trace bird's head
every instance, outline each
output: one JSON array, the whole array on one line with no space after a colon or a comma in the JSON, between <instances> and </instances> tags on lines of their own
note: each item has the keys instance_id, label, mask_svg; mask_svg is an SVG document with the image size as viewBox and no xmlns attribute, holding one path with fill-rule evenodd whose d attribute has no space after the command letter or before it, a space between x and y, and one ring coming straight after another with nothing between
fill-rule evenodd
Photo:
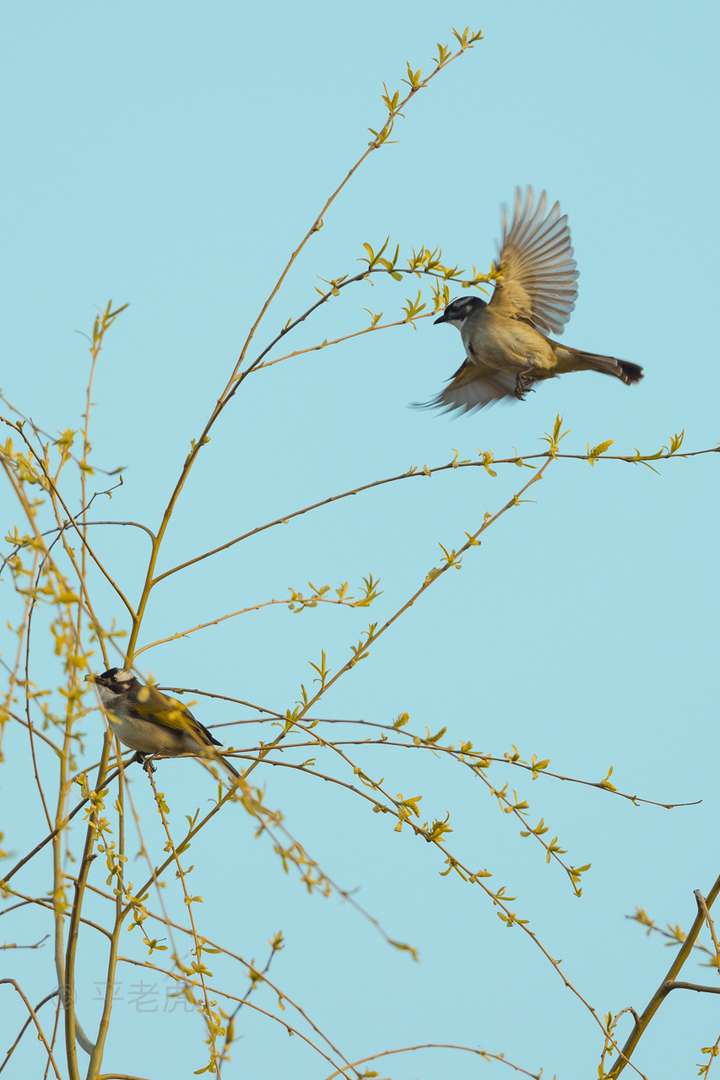
<instances>
[{"instance_id":1,"label":"bird's head","mask_svg":"<svg viewBox=\"0 0 720 1080\"><path fill-rule=\"evenodd\" d=\"M478 297L472 296L464 296L454 300L446 307L444 311L434 322L435 324L448 323L460 329L468 317L478 312L487 306L485 301Z\"/></svg>"},{"instance_id":2,"label":"bird's head","mask_svg":"<svg viewBox=\"0 0 720 1080\"><path fill-rule=\"evenodd\" d=\"M86 681L93 683L102 693L102 699L123 696L138 688L140 684L130 670L114 667L99 675L87 674Z\"/></svg>"}]
</instances>

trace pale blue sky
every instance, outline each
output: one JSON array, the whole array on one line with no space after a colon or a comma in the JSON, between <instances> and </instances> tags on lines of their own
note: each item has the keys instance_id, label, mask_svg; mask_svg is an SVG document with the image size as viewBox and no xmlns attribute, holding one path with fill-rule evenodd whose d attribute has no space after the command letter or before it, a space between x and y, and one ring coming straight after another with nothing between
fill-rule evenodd
<instances>
[{"instance_id":1,"label":"pale blue sky","mask_svg":"<svg viewBox=\"0 0 720 1080\"><path fill-rule=\"evenodd\" d=\"M526 403L456 420L406 408L436 392L460 360L460 339L447 327L392 331L273 369L247 383L219 426L181 502L161 562L164 566L313 499L407 468L484 450L532 452L558 411L572 430L569 448L614 437L620 449L654 449L683 426L691 448L713 445L720 435L715 325L718 288L716 5L608 4L390 4L126 4L16 7L6 13L0 52L0 86L4 102L0 348L3 391L51 431L78 424L86 366L84 331L108 297L132 306L113 332L98 374L93 444L99 464L128 466L110 512L151 523L231 366L245 330L288 253L381 116L378 90L399 83L407 59L422 67L452 25L481 25L487 38L414 101L393 145L373 157L329 215L268 319L261 341L310 302L317 279L354 271L362 242L390 235L404 247L441 244L449 261L486 267L495 252L499 205L519 182L544 187L568 211L581 275L579 300L565 340L641 363L647 376L639 388L588 375L543 385ZM672 812L636 807L593 791L495 772L527 795L577 864L593 863L581 901L479 787L434 758L372 749L357 757L395 792L424 792L424 817L453 812L453 847L503 881L550 950L600 1012L643 1006L669 962L669 952L623 918L640 902L660 919L690 923L694 888L708 888L717 872L717 458L664 465L659 477L637 466L557 464L526 505L493 529L459 574L446 575L324 703L323 714L387 721L406 708L419 729L448 724L449 736L501 754L514 742L566 773L600 779L611 763L623 788L657 799L703 799L702 806ZM268 798L329 872L423 955L419 966L387 947L349 908L303 894L237 810L214 822L195 854L200 927L261 962L269 936L282 927L288 941L272 972L352 1057L421 1040L476 1044L567 1080L595 1074L600 1038L590 1019L522 933L506 931L479 892L438 876L438 857L327 784L266 774ZM512 492L520 474L468 470L364 495L245 545L160 587L148 615L146 639L314 581L355 581L371 570L385 589L372 618L392 613L435 561L438 541L454 547ZM367 623L368 613L331 610L292 616L274 609L147 655L148 668L161 682L205 687L285 708L323 646L336 663ZM187 1077L202 1063L201 1022L135 1009L118 1002L105 1068L154 1078ZM715 998L677 995L669 1000L638 1051L637 1064L654 1080L689 1076L720 1030ZM248 1012L226 1078L323 1077L321 1061ZM23 765L3 774L4 827L21 852L41 829L23 736L12 733L6 751ZM409 290L403 285L356 292L295 335L297 347L364 324L364 306L394 314ZM211 794L200 767L183 761L159 769L177 828ZM428 1056L393 1060L394 1080L504 1074L475 1058ZM131 594L140 586L144 539L105 533L97 547ZM47 950L5 956L4 968L22 972L34 1000L52 988ZM81 1015L92 1026L104 953L88 936L81 961ZM0 941L41 936L49 926L38 912L1 921ZM162 846L142 777L133 784L157 852ZM47 859L15 880L26 890L46 888ZM196 710L205 724L234 719L239 713L207 704ZM35 1043L29 1036L9 1075L28 1076ZM218 961L217 983L243 993L245 982ZM106 617L123 615L101 586L97 600ZM89 719L89 755L101 743ZM125 999L139 975L123 973Z\"/></svg>"}]
</instances>

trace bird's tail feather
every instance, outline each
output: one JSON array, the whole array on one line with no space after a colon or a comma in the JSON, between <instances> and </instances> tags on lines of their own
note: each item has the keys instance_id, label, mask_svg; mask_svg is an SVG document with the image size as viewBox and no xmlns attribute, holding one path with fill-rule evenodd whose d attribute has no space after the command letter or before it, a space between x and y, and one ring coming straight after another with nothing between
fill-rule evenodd
<instances>
[{"instance_id":1,"label":"bird's tail feather","mask_svg":"<svg viewBox=\"0 0 720 1080\"><path fill-rule=\"evenodd\" d=\"M232 779L240 779L240 774L237 770L225 756L219 752L215 746L210 746L206 744L204 748L204 753L200 756L202 763L209 767L213 765L219 765L223 767ZM213 776L218 774L212 770Z\"/></svg>"},{"instance_id":2,"label":"bird's tail feather","mask_svg":"<svg viewBox=\"0 0 720 1080\"><path fill-rule=\"evenodd\" d=\"M235 778L239 778L240 774L230 762L222 755L218 755L219 759L230 775Z\"/></svg>"},{"instance_id":3,"label":"bird's tail feather","mask_svg":"<svg viewBox=\"0 0 720 1080\"><path fill-rule=\"evenodd\" d=\"M572 370L591 370L614 376L622 380L627 386L639 382L643 377L644 373L642 367L634 363L613 357L600 354L595 354L575 349L567 349L572 358Z\"/></svg>"}]
</instances>

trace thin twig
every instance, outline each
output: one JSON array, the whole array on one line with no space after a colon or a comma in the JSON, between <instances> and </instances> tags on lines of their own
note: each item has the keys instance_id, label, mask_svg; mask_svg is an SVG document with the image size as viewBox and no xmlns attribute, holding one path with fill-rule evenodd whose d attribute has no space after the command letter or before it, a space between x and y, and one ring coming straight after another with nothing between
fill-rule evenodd
<instances>
[{"instance_id":1,"label":"thin twig","mask_svg":"<svg viewBox=\"0 0 720 1080\"><path fill-rule=\"evenodd\" d=\"M27 447L34 461L41 471L48 490L56 497L72 527L77 534L84 548L88 553L95 564L123 603L133 619L135 618L135 611L123 591L97 556L86 538L48 472L42 459L37 453L25 434L21 424L11 421L0 415L0 420L17 432Z\"/></svg>"},{"instance_id":2,"label":"thin twig","mask_svg":"<svg viewBox=\"0 0 720 1080\"><path fill-rule=\"evenodd\" d=\"M435 752L450 756L473 768L473 761L477 761L518 768L531 773L536 777L545 777L592 788L637 804L652 806L663 809L670 810L701 805L702 800L667 802L651 799L617 789L601 782L562 774L548 769L537 770L530 763L476 751L461 751L446 745L424 741L422 737L407 729L398 731L390 725L373 725L405 735L412 741L404 742L387 738L329 740L329 746L365 746L388 747ZM318 745L316 741L305 741L285 742L279 749L284 752ZM271 722L253 719L242 721L231 721L207 726L213 731L246 723ZM307 717L307 724L334 723L372 723L367 721L329 720ZM227 756L233 757L233 752L261 752L264 743L245 747L234 747Z\"/></svg>"},{"instance_id":3,"label":"thin twig","mask_svg":"<svg viewBox=\"0 0 720 1080\"><path fill-rule=\"evenodd\" d=\"M284 989L271 980L266 975L264 979L265 983L278 999L291 1006L308 1025L342 1061L346 1062L345 1056L300 1004ZM207 935L203 935L203 941L214 951L240 963L250 973L253 969L252 964L239 954L229 949ZM169 929L171 928L187 936L192 938L192 931L164 914L158 914L143 903L143 912L150 918ZM101 888L88 884L88 890L109 901L114 901L115 897ZM71 875L66 875L70 880L74 880Z\"/></svg>"},{"instance_id":4,"label":"thin twig","mask_svg":"<svg viewBox=\"0 0 720 1080\"><path fill-rule=\"evenodd\" d=\"M284 1020L253 1002L247 999L244 1003L246 1007L264 1016L282 1026L288 1034L295 1035L314 1050L329 1063L331 1067L336 1068L336 1064L327 1053L305 1034ZM125 956L118 956L119 961L162 974L169 978L190 988L202 989L200 982L182 973L177 973L145 960L139 960ZM212 985L208 985L208 990L230 1001L241 1002L241 998ZM340 1069L338 1075L348 1076L344 1069Z\"/></svg>"},{"instance_id":5,"label":"thin twig","mask_svg":"<svg viewBox=\"0 0 720 1080\"><path fill-rule=\"evenodd\" d=\"M39 1021L36 1013L25 994L17 982L11 978L0 978L0 985L8 985L12 987L20 997L25 1005L29 1015L29 1020L34 1024L37 1031L38 1038L44 1046L56 1076L57 1080L61 1080L61 1076L53 1054ZM53 997L57 991L55 991L40 1002L38 1009L47 1001ZM17 1040L18 1042L25 1029L24 1027ZM6 1061L10 1054L14 1048L14 1045L6 1057Z\"/></svg>"},{"instance_id":6,"label":"thin twig","mask_svg":"<svg viewBox=\"0 0 720 1080\"><path fill-rule=\"evenodd\" d=\"M231 619L275 606L287 607L300 601L292 596L285 598L275 598L226 613L216 618L185 629L176 633L151 642L135 650L134 659L143 653L157 647L189 636L200 631L213 627ZM319 595L311 597L312 604L307 606L315 606L319 604L327 604L355 609L361 604Z\"/></svg>"},{"instance_id":7,"label":"thin twig","mask_svg":"<svg viewBox=\"0 0 720 1080\"><path fill-rule=\"evenodd\" d=\"M357 1060L352 1063L353 1068L387 1057L430 1049L437 1050L454 1050L478 1056L487 1061L504 1065L519 1074L534 1080L541 1080L543 1072L531 1072L509 1060L503 1055L464 1045L451 1043L423 1043L419 1044L381 1051ZM337 1070L326 1078L326 1080L333 1080L341 1075ZM365 1076L378 1074L364 1073Z\"/></svg>"},{"instance_id":8,"label":"thin twig","mask_svg":"<svg viewBox=\"0 0 720 1080\"><path fill-rule=\"evenodd\" d=\"M28 949L33 950L41 948L51 935L45 934L42 938L35 942L30 944L25 944L9 943L0 945L0 950Z\"/></svg>"},{"instance_id":9,"label":"thin twig","mask_svg":"<svg viewBox=\"0 0 720 1080\"><path fill-rule=\"evenodd\" d=\"M698 907L702 914L708 927L715 951L715 959L716 963L720 963L720 945L713 920L704 898L700 890L695 890L694 894Z\"/></svg>"},{"instance_id":10,"label":"thin twig","mask_svg":"<svg viewBox=\"0 0 720 1080\"><path fill-rule=\"evenodd\" d=\"M716 994L720 994L720 986L710 986L677 980L675 981L666 983L663 988L665 994L669 993L674 990L681 989L702 993Z\"/></svg>"},{"instance_id":11,"label":"thin twig","mask_svg":"<svg viewBox=\"0 0 720 1080\"><path fill-rule=\"evenodd\" d=\"M427 478L459 469L482 469L487 473L488 469L500 465L522 466L531 461L548 459L548 451L530 454L476 461L464 460L455 460L439 466L418 468L414 466L407 470L348 489L335 495L318 500L289 513L284 514L234 537L227 541L171 567L153 578L153 586L172 575L230 548L265 531L288 523L292 520L334 503L386 485L406 480ZM595 460L600 461L618 461L637 464L653 460L668 460L678 458L688 458L710 454L720 453L720 445L696 451L655 454L642 456L604 454ZM589 462L588 454L559 453L554 456L555 460L571 460Z\"/></svg>"},{"instance_id":12,"label":"thin twig","mask_svg":"<svg viewBox=\"0 0 720 1080\"><path fill-rule=\"evenodd\" d=\"M155 533L142 523L131 520L117 520L84 521L83 525L88 527L103 526L132 527L145 532L152 541ZM7 563L18 553L31 545L31 541L27 540L16 544L0 563L0 573L1 575ZM60 525L39 533L43 538L73 527L69 520ZM117 485L101 492L95 492L92 498L102 494L106 494L121 485Z\"/></svg>"},{"instance_id":13,"label":"thin twig","mask_svg":"<svg viewBox=\"0 0 720 1080\"><path fill-rule=\"evenodd\" d=\"M94 789L91 795L81 800L65 818L47 835L13 866L11 870L0 879L0 884L7 884L16 873L63 830L76 815L90 800L93 794L102 790L110 784L118 774L118 769L106 776Z\"/></svg>"},{"instance_id":14,"label":"thin twig","mask_svg":"<svg viewBox=\"0 0 720 1080\"><path fill-rule=\"evenodd\" d=\"M16 1038L6 1053L5 1057L0 1065L0 1073L3 1072L8 1062L21 1040L25 1032L33 1021L32 1012L27 1018L21 1028ZM34 1008L34 1013L37 1014L44 1004L56 997L59 992L56 988L40 1001Z\"/></svg>"}]
</instances>

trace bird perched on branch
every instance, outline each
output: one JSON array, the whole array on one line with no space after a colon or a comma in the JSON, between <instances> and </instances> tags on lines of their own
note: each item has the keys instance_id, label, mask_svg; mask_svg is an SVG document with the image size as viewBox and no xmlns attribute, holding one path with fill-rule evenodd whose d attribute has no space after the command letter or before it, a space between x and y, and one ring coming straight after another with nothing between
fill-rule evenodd
<instances>
[{"instance_id":1,"label":"bird perched on branch","mask_svg":"<svg viewBox=\"0 0 720 1080\"><path fill-rule=\"evenodd\" d=\"M566 215L561 213L558 201L547 210L547 194L543 191L536 203L531 186L524 191L516 188L512 222L508 225L506 208L502 209L502 231L495 288L490 303L470 295L452 301L435 323L449 323L459 329L467 356L443 390L425 405L444 407L445 411L471 412L503 398L523 400L536 381L575 371L593 371L616 377L629 386L643 378L643 368L633 363L604 355L581 351L548 338L547 332L561 333L576 302L578 274Z\"/></svg>"},{"instance_id":2,"label":"bird perched on branch","mask_svg":"<svg viewBox=\"0 0 720 1080\"><path fill-rule=\"evenodd\" d=\"M112 730L123 744L137 752L140 761L151 755L160 757L195 756L222 764L232 777L239 778L239 773L215 748L221 745L183 703L166 695L152 686L144 685L129 670L113 668L100 675L87 674L86 679L94 684Z\"/></svg>"}]
</instances>

